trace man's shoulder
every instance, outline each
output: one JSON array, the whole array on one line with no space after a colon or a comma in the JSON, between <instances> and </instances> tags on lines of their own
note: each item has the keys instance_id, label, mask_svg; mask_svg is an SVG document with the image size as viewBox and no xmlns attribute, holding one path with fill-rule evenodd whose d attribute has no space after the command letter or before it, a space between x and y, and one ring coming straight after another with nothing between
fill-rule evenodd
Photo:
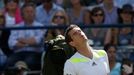
<instances>
[{"instance_id":1,"label":"man's shoulder","mask_svg":"<svg viewBox=\"0 0 134 75\"><path fill-rule=\"evenodd\" d=\"M96 58L107 57L107 54L105 50L93 50L93 53Z\"/></svg>"}]
</instances>

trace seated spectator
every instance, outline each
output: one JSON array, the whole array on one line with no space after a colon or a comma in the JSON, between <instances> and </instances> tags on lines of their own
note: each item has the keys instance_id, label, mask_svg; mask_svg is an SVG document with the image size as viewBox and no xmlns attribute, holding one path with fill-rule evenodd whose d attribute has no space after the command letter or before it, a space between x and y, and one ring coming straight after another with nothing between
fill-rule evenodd
<instances>
[{"instance_id":1,"label":"seated spectator","mask_svg":"<svg viewBox=\"0 0 134 75\"><path fill-rule=\"evenodd\" d=\"M133 9L131 5L130 4L127 4L123 5L122 9L119 10L119 23L125 25L129 24L133 24L132 17L133 17L132 14L133 16L132 11ZM132 30L134 29L130 28L121 28L120 30L119 28L118 37L117 35L118 41L118 45L131 45L132 43L131 44L132 38L132 32L133 34Z\"/></svg>"},{"instance_id":2,"label":"seated spectator","mask_svg":"<svg viewBox=\"0 0 134 75\"><path fill-rule=\"evenodd\" d=\"M119 62L117 62L116 57L116 53L117 49L115 45L109 44L108 44L104 46L104 50L106 50L106 53L107 51L109 61L110 69L111 70L109 75L120 75L121 69L120 71L121 67L121 63Z\"/></svg>"},{"instance_id":3,"label":"seated spectator","mask_svg":"<svg viewBox=\"0 0 134 75\"><path fill-rule=\"evenodd\" d=\"M25 75L25 74L28 69L28 68L27 64L23 61L20 61L16 62L14 66L6 68L3 73L3 75Z\"/></svg>"},{"instance_id":4,"label":"seated spectator","mask_svg":"<svg viewBox=\"0 0 134 75\"><path fill-rule=\"evenodd\" d=\"M41 54L43 50L42 47L42 43L41 43L43 39L44 33L42 30L36 29L38 30L14 30L12 31L10 36L9 39L8 43L10 47L10 49L14 52L7 60L7 67L9 66L13 66L16 62L21 60L25 62L26 62L31 70L36 70L40 69ZM43 26L43 25L35 21L35 5L31 3L28 3L23 6L21 10L22 10L22 14L23 18L24 21L20 23L20 24L16 26L19 27L28 27Z\"/></svg>"},{"instance_id":5,"label":"seated spectator","mask_svg":"<svg viewBox=\"0 0 134 75\"><path fill-rule=\"evenodd\" d=\"M117 24L118 22L118 11L117 13L118 7L117 8L114 4L114 0L103 0L102 5L100 5L103 9L105 13L105 17L104 24Z\"/></svg>"},{"instance_id":6,"label":"seated spectator","mask_svg":"<svg viewBox=\"0 0 134 75\"><path fill-rule=\"evenodd\" d=\"M60 10L57 11L53 14L52 19L51 21L53 26L65 26L69 24L68 17L66 13L64 12L66 11ZM55 29L51 30L52 29L48 30L48 31L47 35L45 39L48 40L55 38L57 35L64 35L64 29L57 29L53 30Z\"/></svg>"},{"instance_id":7,"label":"seated spectator","mask_svg":"<svg viewBox=\"0 0 134 75\"><path fill-rule=\"evenodd\" d=\"M6 27L10 27L14 26L14 25L19 23L22 22L22 19L19 6L18 7L19 0L4 0L5 8L4 9L6 21Z\"/></svg>"},{"instance_id":8,"label":"seated spectator","mask_svg":"<svg viewBox=\"0 0 134 75\"><path fill-rule=\"evenodd\" d=\"M110 34L110 29L102 28L90 28L86 34L88 38L88 39L92 40L94 44L92 45L95 46L101 46L109 42ZM97 25L102 25L104 23L105 17L104 19L105 15L103 9L99 7L96 7L92 9L91 12L91 20L92 24Z\"/></svg>"},{"instance_id":9,"label":"seated spectator","mask_svg":"<svg viewBox=\"0 0 134 75\"><path fill-rule=\"evenodd\" d=\"M41 23L45 26L46 25L50 25L51 23L52 15L55 11L60 10L64 10L64 9L54 3L53 0L42 0L42 4L36 8L36 20Z\"/></svg>"},{"instance_id":10,"label":"seated spectator","mask_svg":"<svg viewBox=\"0 0 134 75\"><path fill-rule=\"evenodd\" d=\"M132 45L134 41L133 41L132 37L133 39L133 33L134 33L132 28L119 28L121 29L117 28L112 28L111 33L112 35L111 36L112 40L111 38L111 43L118 45L122 45L120 46L127 45ZM125 6L124 4L122 8L118 10L118 16L119 14L118 23L121 24L125 25L129 24L133 24L132 17L133 14L131 13L133 13L132 8L133 7L129 4L125 4Z\"/></svg>"},{"instance_id":11,"label":"seated spectator","mask_svg":"<svg viewBox=\"0 0 134 75\"><path fill-rule=\"evenodd\" d=\"M80 25L84 23L84 19L83 19L85 12L85 5L84 7L81 1L83 0L70 0L71 6L71 7L66 9L67 15L68 13L70 23L76 24Z\"/></svg>"}]
</instances>

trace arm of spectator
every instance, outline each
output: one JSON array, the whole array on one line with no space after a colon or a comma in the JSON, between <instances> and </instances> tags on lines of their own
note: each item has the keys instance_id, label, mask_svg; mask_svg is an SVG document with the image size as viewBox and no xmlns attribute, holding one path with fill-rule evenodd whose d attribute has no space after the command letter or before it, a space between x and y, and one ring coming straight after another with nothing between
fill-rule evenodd
<instances>
[{"instance_id":1,"label":"arm of spectator","mask_svg":"<svg viewBox=\"0 0 134 75\"><path fill-rule=\"evenodd\" d=\"M44 35L44 32L41 30L36 30L35 33L35 35L26 39L27 40L24 40L25 43L29 45L37 45L41 43L43 39Z\"/></svg>"},{"instance_id":2,"label":"arm of spectator","mask_svg":"<svg viewBox=\"0 0 134 75\"><path fill-rule=\"evenodd\" d=\"M15 46L15 47L20 48L22 48L26 46L26 44L18 41Z\"/></svg>"},{"instance_id":3,"label":"arm of spectator","mask_svg":"<svg viewBox=\"0 0 134 75\"><path fill-rule=\"evenodd\" d=\"M13 49L17 47L17 48L21 48L25 46L26 44L20 41L19 40L19 35L18 31L11 31L11 33L9 37L8 44L11 49ZM21 34L20 33L20 35L21 35Z\"/></svg>"},{"instance_id":4,"label":"arm of spectator","mask_svg":"<svg viewBox=\"0 0 134 75\"><path fill-rule=\"evenodd\" d=\"M23 42L28 45L33 45L37 44L35 37L31 37L26 39L21 39L22 44Z\"/></svg>"},{"instance_id":5,"label":"arm of spectator","mask_svg":"<svg viewBox=\"0 0 134 75\"><path fill-rule=\"evenodd\" d=\"M111 29L108 29L106 33L105 40L104 39L104 44L106 44L110 43L112 38L111 37Z\"/></svg>"}]
</instances>

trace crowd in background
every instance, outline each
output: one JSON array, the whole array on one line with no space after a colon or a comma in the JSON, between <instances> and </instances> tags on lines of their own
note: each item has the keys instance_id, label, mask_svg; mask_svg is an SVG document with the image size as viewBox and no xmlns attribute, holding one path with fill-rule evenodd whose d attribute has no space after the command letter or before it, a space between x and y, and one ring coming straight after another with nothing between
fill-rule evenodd
<instances>
[{"instance_id":1,"label":"crowd in background","mask_svg":"<svg viewBox=\"0 0 134 75\"><path fill-rule=\"evenodd\" d=\"M44 26L48 26L46 25L55 26L62 26L71 24L84 25L119 25L117 24L126 25L134 24L134 0L0 0L0 27L25 27ZM44 40L45 41L47 41L54 38L58 35L64 35L64 29L38 29L36 30L0 30L0 69L2 70L6 68L6 67L13 66L19 61L24 61L28 66L31 70L40 69L40 65L35 66L34 64L40 64L40 60L42 52L45 51L43 47ZM104 46L104 48L108 53L110 64L111 74L109 75L124 75L123 73L122 69L126 69L126 62L120 63L115 61L116 51L117 50L116 46L123 46L134 45L134 29L129 27L130 28L87 28L83 29L87 36L92 42L92 46ZM123 71L127 74L131 74L133 72ZM131 61L129 60L128 60L127 64L131 65ZM134 55L132 53L131 58L134 59ZM132 60L133 63L134 61L134 60ZM125 63L125 68L124 66Z\"/></svg>"}]
</instances>

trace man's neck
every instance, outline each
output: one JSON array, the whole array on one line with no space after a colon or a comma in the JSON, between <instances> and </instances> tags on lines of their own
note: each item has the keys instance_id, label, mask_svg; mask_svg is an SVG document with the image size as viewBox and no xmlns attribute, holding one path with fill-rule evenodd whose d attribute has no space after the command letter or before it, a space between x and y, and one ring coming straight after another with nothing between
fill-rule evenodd
<instances>
[{"instance_id":1,"label":"man's neck","mask_svg":"<svg viewBox=\"0 0 134 75\"><path fill-rule=\"evenodd\" d=\"M31 26L33 23L33 21L25 21L25 23L27 26Z\"/></svg>"},{"instance_id":2,"label":"man's neck","mask_svg":"<svg viewBox=\"0 0 134 75\"><path fill-rule=\"evenodd\" d=\"M92 59L93 57L93 55L91 49L92 49L87 42L84 46L84 44L82 45L77 48L78 52L84 56L89 58Z\"/></svg>"},{"instance_id":3,"label":"man's neck","mask_svg":"<svg viewBox=\"0 0 134 75\"><path fill-rule=\"evenodd\" d=\"M48 12L47 13L52 9L53 5L52 3L50 4L44 5L44 9Z\"/></svg>"},{"instance_id":4,"label":"man's neck","mask_svg":"<svg viewBox=\"0 0 134 75\"><path fill-rule=\"evenodd\" d=\"M74 10L78 11L83 7L79 4L78 4L74 6L73 5Z\"/></svg>"},{"instance_id":5,"label":"man's neck","mask_svg":"<svg viewBox=\"0 0 134 75\"><path fill-rule=\"evenodd\" d=\"M105 7L107 11L111 12L112 11L114 7L113 4L104 4L104 8Z\"/></svg>"}]
</instances>

